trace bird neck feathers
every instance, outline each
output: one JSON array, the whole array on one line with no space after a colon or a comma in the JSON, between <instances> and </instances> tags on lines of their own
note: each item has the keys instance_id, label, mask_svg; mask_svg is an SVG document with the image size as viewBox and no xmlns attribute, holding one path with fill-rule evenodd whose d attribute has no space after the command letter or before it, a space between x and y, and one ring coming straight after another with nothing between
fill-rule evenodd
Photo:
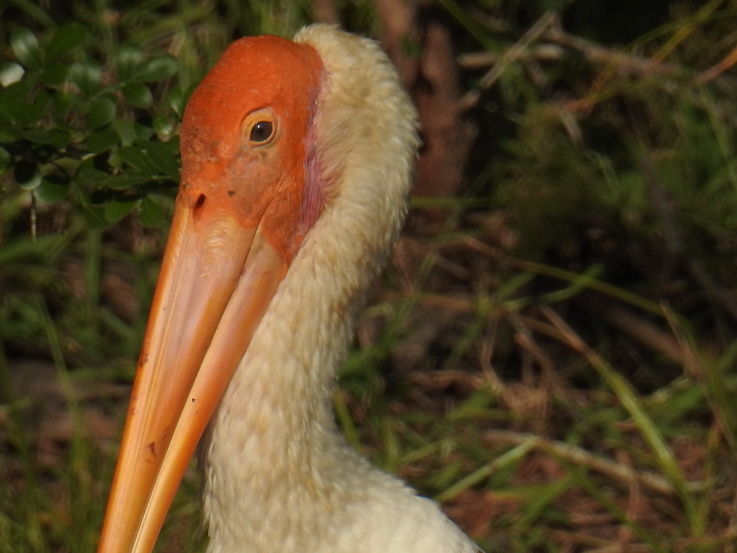
<instances>
[{"instance_id":1,"label":"bird neck feathers","mask_svg":"<svg viewBox=\"0 0 737 553\"><path fill-rule=\"evenodd\" d=\"M249 539L249 551L298 550L319 521L310 519L341 508L353 486L346 484L361 466L364 487L374 471L346 447L335 426L331 405L337 368L344 357L366 289L381 267L404 219L411 172L418 143L415 112L387 58L374 42L345 33L326 25L313 25L299 32L294 41L314 48L322 59L326 70L314 114L313 161L307 171L319 186L308 187L305 197L308 214L320 214L314 221L257 330L214 417L204 449L206 469L206 509L214 551L223 543ZM377 473L384 487L390 477ZM386 486L404 490L401 484Z\"/></svg>"}]
</instances>

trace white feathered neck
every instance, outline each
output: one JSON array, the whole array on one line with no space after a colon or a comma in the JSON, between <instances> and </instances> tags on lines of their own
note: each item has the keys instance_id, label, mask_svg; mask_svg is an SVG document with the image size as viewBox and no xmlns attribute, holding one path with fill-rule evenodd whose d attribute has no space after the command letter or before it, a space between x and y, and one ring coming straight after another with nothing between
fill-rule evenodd
<instances>
[{"instance_id":1,"label":"white feathered neck","mask_svg":"<svg viewBox=\"0 0 737 553\"><path fill-rule=\"evenodd\" d=\"M475 547L441 512L433 502L416 497L415 492L395 478L377 470L346 445L335 424L331 408L337 366L343 360L366 289L381 267L404 219L411 172L418 145L415 110L400 85L394 69L377 44L322 24L300 30L294 41L313 47L321 55L326 73L318 101L315 127L322 177L331 183L325 208L305 240L263 318L212 421L204 446L205 478L205 514L211 538L209 549L212 553L472 553Z\"/></svg>"}]
</instances>

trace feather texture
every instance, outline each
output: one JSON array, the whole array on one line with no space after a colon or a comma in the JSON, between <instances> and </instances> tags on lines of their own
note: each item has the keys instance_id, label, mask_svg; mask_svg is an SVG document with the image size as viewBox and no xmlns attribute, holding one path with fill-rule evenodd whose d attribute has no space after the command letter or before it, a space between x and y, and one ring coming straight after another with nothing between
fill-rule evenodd
<instances>
[{"instance_id":1,"label":"feather texture","mask_svg":"<svg viewBox=\"0 0 737 553\"><path fill-rule=\"evenodd\" d=\"M211 540L209 550L213 553L414 553L475 553L478 549L430 500L421 498L401 481L374 468L345 443L335 424L331 406L337 368L344 358L368 286L380 270L404 220L418 142L416 113L388 59L376 43L325 25L312 25L297 33L295 42L315 48L326 67L314 114L314 136L317 146L318 177L324 183L325 205L294 258L229 385L212 420L203 447L205 471L205 512Z\"/></svg>"}]
</instances>

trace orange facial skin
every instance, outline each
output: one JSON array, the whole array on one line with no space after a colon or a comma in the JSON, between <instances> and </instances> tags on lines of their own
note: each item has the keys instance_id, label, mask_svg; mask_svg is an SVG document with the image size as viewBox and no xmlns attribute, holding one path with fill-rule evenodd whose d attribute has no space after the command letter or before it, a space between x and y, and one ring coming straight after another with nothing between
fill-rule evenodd
<instances>
[{"instance_id":1,"label":"orange facial skin","mask_svg":"<svg viewBox=\"0 0 737 553\"><path fill-rule=\"evenodd\" d=\"M201 195L232 210L244 226L251 227L261 224L268 241L289 260L295 252L294 237L300 234L298 227L306 176L306 139L311 125L323 73L322 62L314 50L274 36L264 36L239 40L229 47L191 97L184 115L181 140L182 168L180 196L196 199ZM254 125L266 121L273 125L273 135L263 143L253 143L250 138Z\"/></svg>"}]
</instances>

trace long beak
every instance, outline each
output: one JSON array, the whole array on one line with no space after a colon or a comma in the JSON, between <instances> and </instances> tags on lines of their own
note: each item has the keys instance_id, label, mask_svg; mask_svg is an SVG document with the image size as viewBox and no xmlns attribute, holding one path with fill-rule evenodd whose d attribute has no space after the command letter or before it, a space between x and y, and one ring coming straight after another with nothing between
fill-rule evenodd
<instances>
[{"instance_id":1,"label":"long beak","mask_svg":"<svg viewBox=\"0 0 737 553\"><path fill-rule=\"evenodd\" d=\"M287 263L267 242L258 228L244 228L224 201L180 193L148 324L98 553L150 553L189 461L202 434L247 347L256 328L287 268Z\"/></svg>"}]
</instances>

